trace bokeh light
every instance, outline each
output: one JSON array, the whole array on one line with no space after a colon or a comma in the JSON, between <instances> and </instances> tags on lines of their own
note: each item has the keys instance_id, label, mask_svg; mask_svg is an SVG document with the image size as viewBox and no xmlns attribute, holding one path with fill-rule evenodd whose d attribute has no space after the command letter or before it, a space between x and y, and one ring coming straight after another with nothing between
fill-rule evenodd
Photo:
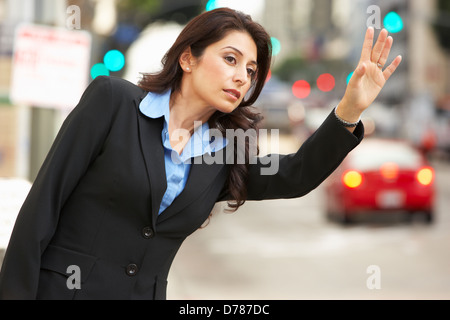
<instances>
[{"instance_id":1,"label":"bokeh light","mask_svg":"<svg viewBox=\"0 0 450 320\"><path fill-rule=\"evenodd\" d=\"M403 30L404 25L402 19L398 13L392 11L387 14L384 19L383 23L386 30L390 32L391 33L397 33Z\"/></svg>"},{"instance_id":2,"label":"bokeh light","mask_svg":"<svg viewBox=\"0 0 450 320\"><path fill-rule=\"evenodd\" d=\"M209 0L206 5L206 11L210 11L215 9L219 7L217 3L217 0Z\"/></svg>"},{"instance_id":3,"label":"bokeh light","mask_svg":"<svg viewBox=\"0 0 450 320\"><path fill-rule=\"evenodd\" d=\"M328 92L333 90L335 86L335 79L331 74L327 73L320 75L317 80L317 86L319 89L320 90L324 92Z\"/></svg>"},{"instance_id":4,"label":"bokeh light","mask_svg":"<svg viewBox=\"0 0 450 320\"><path fill-rule=\"evenodd\" d=\"M352 72L347 76L346 80L347 86L349 82L354 73L355 72Z\"/></svg>"},{"instance_id":5,"label":"bokeh light","mask_svg":"<svg viewBox=\"0 0 450 320\"><path fill-rule=\"evenodd\" d=\"M208 11L223 7L226 7L240 11L250 15L254 18L260 17L264 10L265 5L263 0L210 0L206 1L205 10Z\"/></svg>"},{"instance_id":6,"label":"bokeh light","mask_svg":"<svg viewBox=\"0 0 450 320\"><path fill-rule=\"evenodd\" d=\"M272 70L271 72L270 68L265 81L266 83L271 79L272 75Z\"/></svg>"},{"instance_id":7,"label":"bokeh light","mask_svg":"<svg viewBox=\"0 0 450 320\"><path fill-rule=\"evenodd\" d=\"M434 176L434 172L432 168L424 168L417 173L417 179L421 184L426 186L431 184L431 183L433 180Z\"/></svg>"},{"instance_id":8,"label":"bokeh light","mask_svg":"<svg viewBox=\"0 0 450 320\"><path fill-rule=\"evenodd\" d=\"M363 179L362 174L356 171L349 171L345 173L342 179L343 179L343 183L349 188L353 189L359 187L362 183Z\"/></svg>"},{"instance_id":9,"label":"bokeh light","mask_svg":"<svg viewBox=\"0 0 450 320\"><path fill-rule=\"evenodd\" d=\"M104 59L104 63L105 67L111 71L116 72L114 71L119 71L124 67L125 63L125 58L123 54L120 51L116 50L110 50L105 54Z\"/></svg>"},{"instance_id":10,"label":"bokeh light","mask_svg":"<svg viewBox=\"0 0 450 320\"><path fill-rule=\"evenodd\" d=\"M94 79L99 76L109 76L110 74L110 72L106 66L102 63L98 63L94 65L93 65L90 71L90 72L92 79Z\"/></svg>"},{"instance_id":11,"label":"bokeh light","mask_svg":"<svg viewBox=\"0 0 450 320\"><path fill-rule=\"evenodd\" d=\"M299 80L294 83L292 87L292 91L295 97L300 98L298 99L303 99L309 96L309 95L311 91L311 87L309 83L307 81L303 80Z\"/></svg>"},{"instance_id":12,"label":"bokeh light","mask_svg":"<svg viewBox=\"0 0 450 320\"><path fill-rule=\"evenodd\" d=\"M275 37L271 37L272 52L272 56L275 56L279 54L281 50L281 45L280 41L276 38Z\"/></svg>"}]
</instances>

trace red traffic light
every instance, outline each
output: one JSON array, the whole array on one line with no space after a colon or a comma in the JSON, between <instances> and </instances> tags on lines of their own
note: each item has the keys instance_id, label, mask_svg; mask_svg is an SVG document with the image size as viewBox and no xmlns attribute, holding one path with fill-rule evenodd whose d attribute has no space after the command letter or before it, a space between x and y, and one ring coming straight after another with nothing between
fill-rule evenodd
<instances>
[{"instance_id":1,"label":"red traffic light","mask_svg":"<svg viewBox=\"0 0 450 320\"><path fill-rule=\"evenodd\" d=\"M300 98L298 99L303 99L309 96L309 95L311 91L311 87L309 83L307 81L303 80L299 80L294 83L292 87L292 91L295 97Z\"/></svg>"},{"instance_id":2,"label":"red traffic light","mask_svg":"<svg viewBox=\"0 0 450 320\"><path fill-rule=\"evenodd\" d=\"M335 85L335 79L331 74L327 73L320 75L317 80L317 86L319 89L320 90L324 92L328 92L334 89Z\"/></svg>"}]
</instances>

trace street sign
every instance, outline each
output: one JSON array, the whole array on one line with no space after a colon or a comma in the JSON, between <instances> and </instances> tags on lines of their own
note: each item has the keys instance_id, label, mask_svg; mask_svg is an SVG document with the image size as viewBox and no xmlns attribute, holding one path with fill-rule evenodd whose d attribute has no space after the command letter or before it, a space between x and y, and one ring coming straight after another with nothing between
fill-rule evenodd
<instances>
[{"instance_id":1,"label":"street sign","mask_svg":"<svg viewBox=\"0 0 450 320\"><path fill-rule=\"evenodd\" d=\"M13 103L39 107L66 109L73 108L78 102L88 83L89 77L89 64L91 48L91 35L85 31L73 30L37 25L24 24L19 26L16 31L13 56L12 80L10 94L10 98Z\"/></svg>"}]
</instances>

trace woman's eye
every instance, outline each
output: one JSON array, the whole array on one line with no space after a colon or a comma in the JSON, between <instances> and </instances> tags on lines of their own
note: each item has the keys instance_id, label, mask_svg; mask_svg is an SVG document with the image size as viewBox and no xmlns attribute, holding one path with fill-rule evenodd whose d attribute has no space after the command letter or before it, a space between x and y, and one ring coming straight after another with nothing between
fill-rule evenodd
<instances>
[{"instance_id":1,"label":"woman's eye","mask_svg":"<svg viewBox=\"0 0 450 320\"><path fill-rule=\"evenodd\" d=\"M256 71L250 68L248 68L247 71L249 75L249 76L253 78L255 76L256 72Z\"/></svg>"},{"instance_id":2,"label":"woman's eye","mask_svg":"<svg viewBox=\"0 0 450 320\"><path fill-rule=\"evenodd\" d=\"M225 60L232 64L235 64L236 63L236 59L235 58L231 56L227 56L226 58L225 56Z\"/></svg>"}]
</instances>

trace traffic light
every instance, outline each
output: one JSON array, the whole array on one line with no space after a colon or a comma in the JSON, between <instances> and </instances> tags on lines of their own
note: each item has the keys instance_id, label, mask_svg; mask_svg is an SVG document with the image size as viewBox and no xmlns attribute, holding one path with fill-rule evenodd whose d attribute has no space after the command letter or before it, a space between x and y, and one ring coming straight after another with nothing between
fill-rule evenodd
<instances>
[{"instance_id":1,"label":"traffic light","mask_svg":"<svg viewBox=\"0 0 450 320\"><path fill-rule=\"evenodd\" d=\"M309 96L309 95L311 91L311 87L309 83L305 80L299 80L295 82L292 87L292 92L296 98L297 97L299 99L303 99Z\"/></svg>"},{"instance_id":2,"label":"traffic light","mask_svg":"<svg viewBox=\"0 0 450 320\"><path fill-rule=\"evenodd\" d=\"M311 85L308 81L304 80L297 80L292 86L292 91L293 95L299 99L305 99L310 95L311 91ZM335 87L335 80L334 76L329 73L324 73L319 75L316 81L317 88L323 92L328 92L332 91Z\"/></svg>"},{"instance_id":3,"label":"traffic light","mask_svg":"<svg viewBox=\"0 0 450 320\"><path fill-rule=\"evenodd\" d=\"M335 86L335 80L334 76L328 73L324 73L319 76L316 81L318 89L324 92L329 92L333 90Z\"/></svg>"},{"instance_id":4,"label":"traffic light","mask_svg":"<svg viewBox=\"0 0 450 320\"><path fill-rule=\"evenodd\" d=\"M119 51L117 50L110 50L105 54L104 59L104 63L106 67L110 70L114 72L119 71L124 67L125 61L124 55Z\"/></svg>"},{"instance_id":5,"label":"traffic light","mask_svg":"<svg viewBox=\"0 0 450 320\"><path fill-rule=\"evenodd\" d=\"M103 59L103 63L98 63L92 66L90 73L93 80L98 76L110 76L110 71L115 72L120 71L124 67L125 63L125 57L120 51L116 50L110 50L105 54Z\"/></svg>"},{"instance_id":6,"label":"traffic light","mask_svg":"<svg viewBox=\"0 0 450 320\"><path fill-rule=\"evenodd\" d=\"M392 11L388 13L387 13L383 21L384 27L391 33L397 33L403 30L404 26L404 25L403 21L401 17L397 12L393 11Z\"/></svg>"},{"instance_id":7,"label":"traffic light","mask_svg":"<svg viewBox=\"0 0 450 320\"><path fill-rule=\"evenodd\" d=\"M110 74L110 72L103 63L98 63L93 65L90 71L91 78L94 79L99 76L109 76Z\"/></svg>"},{"instance_id":8,"label":"traffic light","mask_svg":"<svg viewBox=\"0 0 450 320\"><path fill-rule=\"evenodd\" d=\"M280 41L276 38L275 37L271 37L272 55L273 56L275 56L279 54L281 50L281 45Z\"/></svg>"}]
</instances>

